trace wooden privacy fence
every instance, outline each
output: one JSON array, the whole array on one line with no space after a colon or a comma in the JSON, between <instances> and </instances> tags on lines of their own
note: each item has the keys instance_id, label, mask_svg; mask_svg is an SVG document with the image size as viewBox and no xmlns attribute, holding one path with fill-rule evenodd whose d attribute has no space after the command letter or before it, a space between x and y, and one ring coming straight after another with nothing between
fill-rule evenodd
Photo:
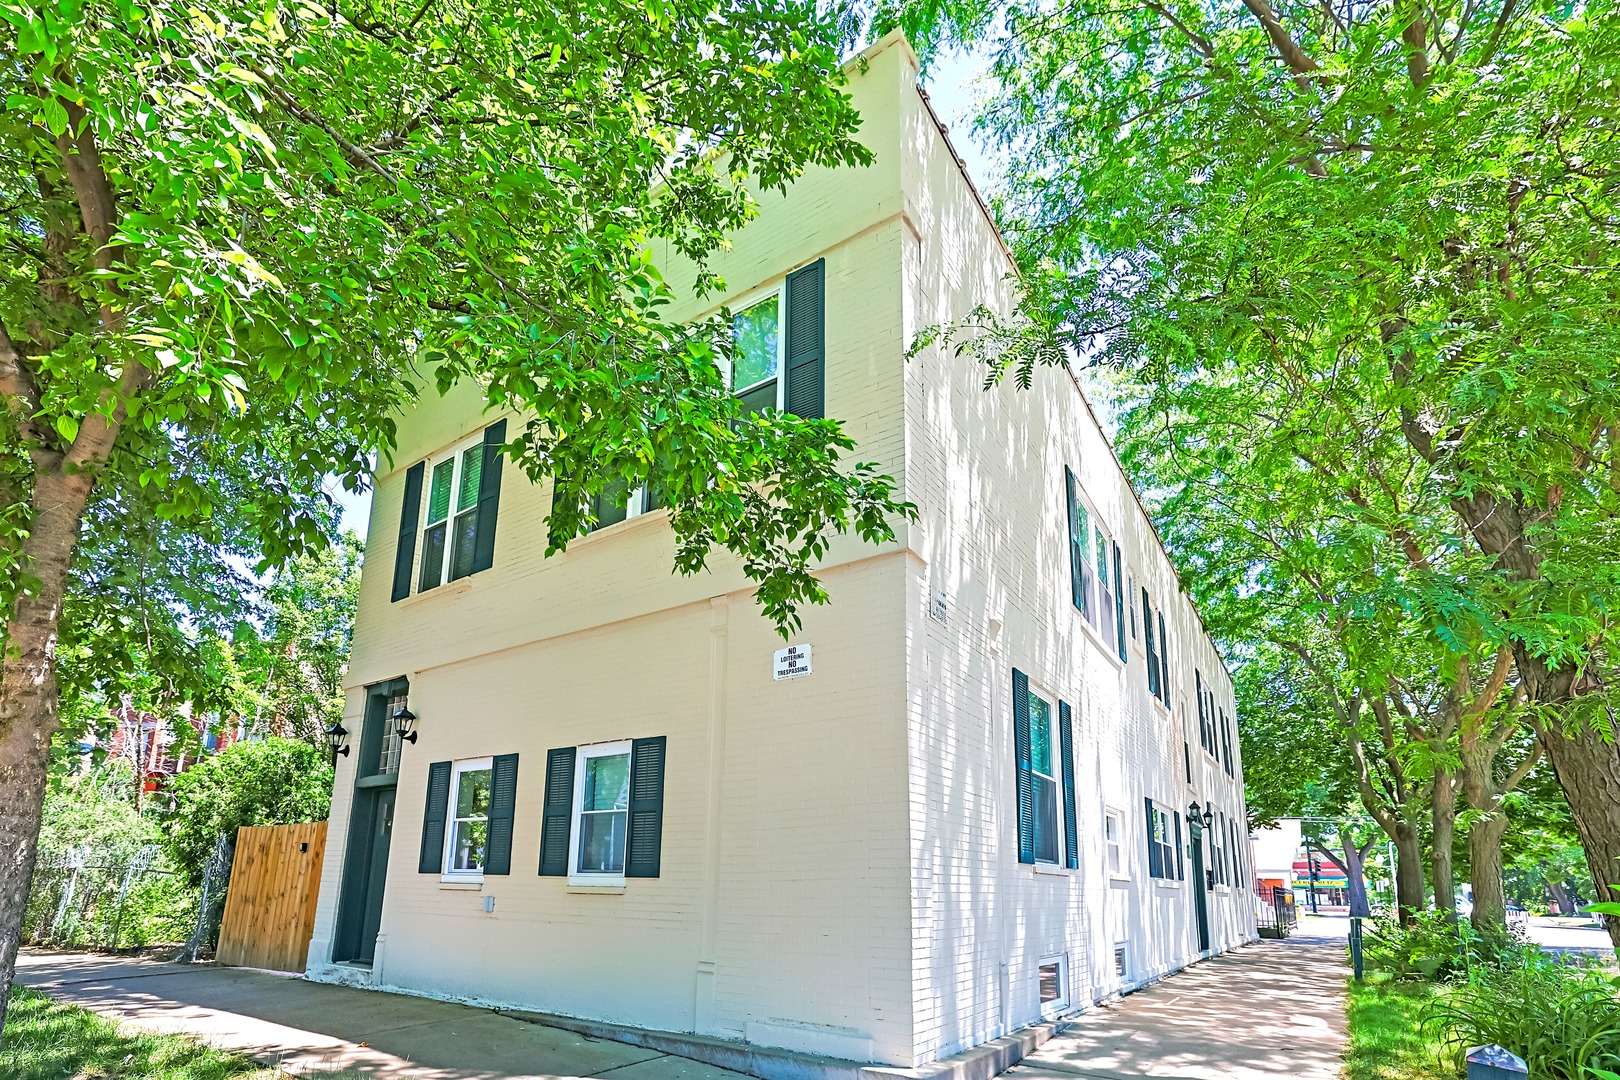
<instances>
[{"instance_id":1,"label":"wooden privacy fence","mask_svg":"<svg viewBox=\"0 0 1620 1080\"><path fill-rule=\"evenodd\" d=\"M222 965L252 967L281 971L303 971L312 934L328 822L320 822L239 828L215 961Z\"/></svg>"}]
</instances>

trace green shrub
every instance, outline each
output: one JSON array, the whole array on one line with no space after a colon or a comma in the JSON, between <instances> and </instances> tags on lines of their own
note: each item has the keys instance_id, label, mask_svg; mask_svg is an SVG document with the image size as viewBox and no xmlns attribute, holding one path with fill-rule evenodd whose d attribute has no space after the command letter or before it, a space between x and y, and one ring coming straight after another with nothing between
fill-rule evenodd
<instances>
[{"instance_id":1,"label":"green shrub","mask_svg":"<svg viewBox=\"0 0 1620 1080\"><path fill-rule=\"evenodd\" d=\"M1424 1021L1436 1028L1445 1047L1460 1055L1469 1046L1495 1043L1525 1059L1531 1076L1543 1080L1591 1080L1595 1070L1620 1070L1620 983L1592 965L1563 963L1544 954L1523 952L1509 965L1478 964L1443 997L1430 1004Z\"/></svg>"},{"instance_id":2,"label":"green shrub","mask_svg":"<svg viewBox=\"0 0 1620 1080\"><path fill-rule=\"evenodd\" d=\"M314 821L327 817L334 776L325 752L303 742L279 738L236 743L223 752L208 757L169 782L167 789L174 802L165 815L169 833L164 842L173 861L195 886L203 881L204 869L220 835L234 836L239 827Z\"/></svg>"},{"instance_id":3,"label":"green shrub","mask_svg":"<svg viewBox=\"0 0 1620 1080\"><path fill-rule=\"evenodd\" d=\"M1465 974L1476 966L1518 967L1528 955L1540 953L1517 928L1483 934L1466 919L1448 919L1441 912L1425 911L1418 914L1410 925L1402 926L1392 912L1379 912L1364 931L1364 961L1370 970L1384 972L1396 979L1448 980Z\"/></svg>"}]
</instances>

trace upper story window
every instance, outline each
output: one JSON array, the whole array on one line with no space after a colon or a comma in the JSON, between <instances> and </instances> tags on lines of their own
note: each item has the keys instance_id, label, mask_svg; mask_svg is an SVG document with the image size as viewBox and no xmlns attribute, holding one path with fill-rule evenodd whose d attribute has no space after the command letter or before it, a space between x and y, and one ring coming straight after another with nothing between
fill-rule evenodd
<instances>
[{"instance_id":1,"label":"upper story window","mask_svg":"<svg viewBox=\"0 0 1620 1080\"><path fill-rule=\"evenodd\" d=\"M748 413L785 409L786 382L782 377L786 339L782 331L787 322L786 289L778 287L766 295L752 299L733 315L733 336L735 355L727 382Z\"/></svg>"},{"instance_id":2,"label":"upper story window","mask_svg":"<svg viewBox=\"0 0 1620 1080\"><path fill-rule=\"evenodd\" d=\"M487 569L492 566L501 477L501 447L505 440L506 421L502 420L443 452L407 469L392 594L395 602L411 594L413 584L417 592L425 592L447 582Z\"/></svg>"},{"instance_id":3,"label":"upper story window","mask_svg":"<svg viewBox=\"0 0 1620 1080\"><path fill-rule=\"evenodd\" d=\"M746 412L779 411L806 418L820 418L823 414L825 354L824 309L825 260L818 260L786 276L783 282L743 300L734 311L732 323L734 357L724 374L728 387L739 398ZM594 498L592 531L625 521L668 505L667 495L655 483L630 489L624 481L609 481Z\"/></svg>"},{"instance_id":4,"label":"upper story window","mask_svg":"<svg viewBox=\"0 0 1620 1080\"><path fill-rule=\"evenodd\" d=\"M1100 517L1089 508L1080 491L1077 478L1072 470L1065 468L1065 490L1070 550L1072 602L1086 620L1124 660L1126 653L1125 641L1121 630L1124 616L1121 561L1117 544L1113 544L1104 531Z\"/></svg>"}]
</instances>

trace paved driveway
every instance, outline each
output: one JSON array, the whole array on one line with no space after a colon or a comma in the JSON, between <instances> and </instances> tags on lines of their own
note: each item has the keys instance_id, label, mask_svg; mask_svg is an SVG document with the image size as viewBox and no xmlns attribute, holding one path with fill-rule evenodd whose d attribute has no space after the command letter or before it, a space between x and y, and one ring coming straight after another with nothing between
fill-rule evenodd
<instances>
[{"instance_id":1,"label":"paved driveway","mask_svg":"<svg viewBox=\"0 0 1620 1080\"><path fill-rule=\"evenodd\" d=\"M344 1070L352 1074L414 1080L521 1080L532 1078L602 1077L606 1080L747 1080L741 1074L654 1051L520 1021L488 1010L387 993L311 983L293 977L208 965L174 965L127 958L25 951L18 959L17 979L22 984L146 1030L194 1035L222 1048L244 1052L294 1073Z\"/></svg>"}]
</instances>

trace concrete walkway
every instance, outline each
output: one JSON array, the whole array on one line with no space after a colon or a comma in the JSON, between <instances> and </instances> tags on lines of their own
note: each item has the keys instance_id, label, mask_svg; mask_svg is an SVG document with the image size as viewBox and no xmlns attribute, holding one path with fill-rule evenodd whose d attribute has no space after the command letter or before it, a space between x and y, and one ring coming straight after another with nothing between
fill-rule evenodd
<instances>
[{"instance_id":1,"label":"concrete walkway","mask_svg":"<svg viewBox=\"0 0 1620 1080\"><path fill-rule=\"evenodd\" d=\"M1346 965L1343 938L1306 928L1288 940L1260 942L1204 962L1107 1007L1083 1014L1070 1022L1067 1029L1003 1075L1008 1080L1116 1080L1145 1077L1197 1080L1247 1080L1288 1077L1304 1080L1339 1080L1345 1040Z\"/></svg>"},{"instance_id":2,"label":"concrete walkway","mask_svg":"<svg viewBox=\"0 0 1620 1080\"><path fill-rule=\"evenodd\" d=\"M117 957L25 951L19 958L18 982L148 1031L189 1034L300 1074L342 1070L345 1074L407 1080L513 1080L600 1077L606 1080L744 1080L744 1074L670 1054L524 1021L485 1009L323 984L251 970L161 963ZM1143 1077L1214 1080L1292 1077L1302 1080L1338 1080L1344 1042L1345 959L1342 933L1329 920L1309 920L1290 940L1261 942L1200 964L1110 1006L1067 1020L1061 1032L1003 1074L1009 1080L1120 1080ZM865 1069L856 1075L891 1074L924 1080L984 1074L983 1048L920 1070Z\"/></svg>"},{"instance_id":3,"label":"concrete walkway","mask_svg":"<svg viewBox=\"0 0 1620 1080\"><path fill-rule=\"evenodd\" d=\"M521 1021L488 1010L406 996L305 982L301 979L242 969L157 963L138 959L24 950L18 961L17 981L62 1001L85 1007L146 1031L192 1035L222 1048L243 1052L297 1075L342 1070L347 1075L418 1080L512 1080L599 1077L609 1080L746 1080L741 1074L654 1051Z\"/></svg>"}]
</instances>

